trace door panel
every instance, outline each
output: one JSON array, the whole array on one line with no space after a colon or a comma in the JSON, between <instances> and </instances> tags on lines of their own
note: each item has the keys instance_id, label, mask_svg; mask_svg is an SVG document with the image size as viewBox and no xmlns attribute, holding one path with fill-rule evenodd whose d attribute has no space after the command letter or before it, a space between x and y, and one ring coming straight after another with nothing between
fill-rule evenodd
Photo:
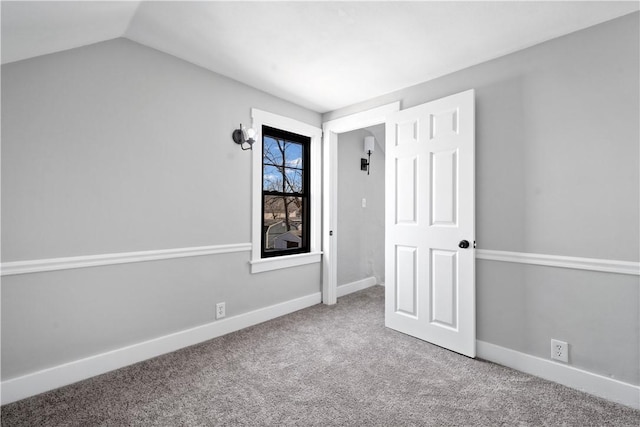
<instances>
[{"instance_id":1,"label":"door panel","mask_svg":"<svg viewBox=\"0 0 640 427\"><path fill-rule=\"evenodd\" d=\"M431 194L430 204L431 208L431 226L456 226L458 190L457 187L457 150L448 150L450 151L431 152Z\"/></svg>"},{"instance_id":2,"label":"door panel","mask_svg":"<svg viewBox=\"0 0 640 427\"><path fill-rule=\"evenodd\" d=\"M398 146L402 144L408 144L417 142L417 135L418 123L415 119L403 122L399 122L395 124L397 137L390 141L395 141L395 145Z\"/></svg>"},{"instance_id":3,"label":"door panel","mask_svg":"<svg viewBox=\"0 0 640 427\"><path fill-rule=\"evenodd\" d=\"M393 143L387 145L386 156L386 260L387 282L385 323L389 327L471 357L475 357L475 262L474 245L475 233L474 132L474 92L471 90L392 114L386 124L386 140ZM461 248L457 245L463 240L469 241L469 248Z\"/></svg>"},{"instance_id":4,"label":"door panel","mask_svg":"<svg viewBox=\"0 0 640 427\"><path fill-rule=\"evenodd\" d=\"M396 223L408 225L417 223L417 173L418 166L417 157L411 157L407 158L399 158L395 160L397 164L396 169L397 176L396 181L396 193L397 197L396 202Z\"/></svg>"},{"instance_id":5,"label":"door panel","mask_svg":"<svg viewBox=\"0 0 640 427\"><path fill-rule=\"evenodd\" d=\"M405 246L396 246L397 267L396 291L396 312L414 317L418 316L417 315L417 248Z\"/></svg>"},{"instance_id":6,"label":"door panel","mask_svg":"<svg viewBox=\"0 0 640 427\"><path fill-rule=\"evenodd\" d=\"M430 298L432 304L431 317L430 321L433 325L457 329L457 314L456 310L457 292L457 269L458 271L457 254L455 251L432 249L431 254Z\"/></svg>"}]
</instances>

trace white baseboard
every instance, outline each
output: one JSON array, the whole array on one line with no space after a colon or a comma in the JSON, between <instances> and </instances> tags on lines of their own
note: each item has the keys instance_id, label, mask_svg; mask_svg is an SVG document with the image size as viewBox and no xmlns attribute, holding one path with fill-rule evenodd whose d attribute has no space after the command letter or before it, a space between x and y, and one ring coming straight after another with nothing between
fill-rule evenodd
<instances>
[{"instance_id":1,"label":"white baseboard","mask_svg":"<svg viewBox=\"0 0 640 427\"><path fill-rule=\"evenodd\" d=\"M375 277L369 277L364 279L342 285L337 287L337 298L362 290L368 288L377 284L377 281Z\"/></svg>"},{"instance_id":2,"label":"white baseboard","mask_svg":"<svg viewBox=\"0 0 640 427\"><path fill-rule=\"evenodd\" d=\"M310 295L192 328L139 343L67 363L1 382L1 403L6 404L117 369L236 331L251 326L321 303L321 292Z\"/></svg>"},{"instance_id":3,"label":"white baseboard","mask_svg":"<svg viewBox=\"0 0 640 427\"><path fill-rule=\"evenodd\" d=\"M640 387L586 371L567 365L530 355L482 341L477 341L477 357L561 384L599 397L625 405L640 410Z\"/></svg>"}]
</instances>

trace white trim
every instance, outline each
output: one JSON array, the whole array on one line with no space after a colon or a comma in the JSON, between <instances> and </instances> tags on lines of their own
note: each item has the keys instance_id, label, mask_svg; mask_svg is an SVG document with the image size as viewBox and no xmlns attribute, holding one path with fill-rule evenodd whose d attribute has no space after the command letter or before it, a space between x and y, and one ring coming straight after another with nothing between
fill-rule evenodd
<instances>
[{"instance_id":1,"label":"white trim","mask_svg":"<svg viewBox=\"0 0 640 427\"><path fill-rule=\"evenodd\" d=\"M560 363L530 355L482 341L476 341L477 357L542 378L612 401L640 410L640 386L637 386Z\"/></svg>"},{"instance_id":2,"label":"white trim","mask_svg":"<svg viewBox=\"0 0 640 427\"><path fill-rule=\"evenodd\" d=\"M251 243L242 243L240 244L231 244L180 248L144 251L78 256L46 259L6 262L1 264L1 275L4 276L61 270L140 262L218 254L251 251Z\"/></svg>"},{"instance_id":3,"label":"white trim","mask_svg":"<svg viewBox=\"0 0 640 427\"><path fill-rule=\"evenodd\" d=\"M310 147L310 188L311 186L309 200L311 206L310 219L310 253L305 255L310 259L315 259L314 255L321 254L320 242L321 212L321 148L322 130L317 127L283 116L252 108L251 110L252 126L257 132L256 141L253 145L252 166L252 226L251 273L257 273L301 264L296 262L305 258L296 255L261 259L262 224L261 219L262 213L262 126L265 125L302 135L311 138ZM290 258L292 262L285 262L281 260ZM309 262L319 262L319 260Z\"/></svg>"},{"instance_id":4,"label":"white trim","mask_svg":"<svg viewBox=\"0 0 640 427\"><path fill-rule=\"evenodd\" d=\"M400 110L400 102L396 101L391 103L353 114L328 121L323 123L323 130L325 131L329 130L335 133L342 133L377 125L386 122L386 117L390 114Z\"/></svg>"},{"instance_id":5,"label":"white trim","mask_svg":"<svg viewBox=\"0 0 640 427\"><path fill-rule=\"evenodd\" d=\"M294 267L314 263L318 263L321 261L322 253L318 252L314 253L308 253L262 259L250 261L252 273L258 273L277 269Z\"/></svg>"},{"instance_id":6,"label":"white trim","mask_svg":"<svg viewBox=\"0 0 640 427\"><path fill-rule=\"evenodd\" d=\"M369 277L364 279L348 283L337 287L337 298L374 286L378 283L375 277Z\"/></svg>"},{"instance_id":7,"label":"white trim","mask_svg":"<svg viewBox=\"0 0 640 427\"><path fill-rule=\"evenodd\" d=\"M318 292L313 294L210 323L100 354L81 359L1 382L2 405L117 369L189 346L196 344L297 311L321 303L321 294Z\"/></svg>"},{"instance_id":8,"label":"white trim","mask_svg":"<svg viewBox=\"0 0 640 427\"><path fill-rule=\"evenodd\" d=\"M344 117L328 121L323 124L323 162L322 166L323 176L323 211L322 224L323 282L322 286L323 300L324 304L335 304L337 300L337 264L333 259L337 253L337 241L338 237L337 220L337 152L338 134L387 122L386 117L390 114L400 110L400 102L398 101Z\"/></svg>"},{"instance_id":9,"label":"white trim","mask_svg":"<svg viewBox=\"0 0 640 427\"><path fill-rule=\"evenodd\" d=\"M635 262L575 257L528 253L502 251L481 249L476 249L476 259L528 264L595 271L613 273L635 275L640 275L640 263Z\"/></svg>"}]
</instances>

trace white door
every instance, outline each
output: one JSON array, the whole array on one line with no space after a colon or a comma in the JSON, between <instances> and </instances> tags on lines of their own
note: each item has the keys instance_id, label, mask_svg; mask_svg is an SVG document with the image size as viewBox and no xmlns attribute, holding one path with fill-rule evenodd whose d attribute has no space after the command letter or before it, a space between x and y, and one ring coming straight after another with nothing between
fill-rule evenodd
<instances>
[{"instance_id":1,"label":"white door","mask_svg":"<svg viewBox=\"0 0 640 427\"><path fill-rule=\"evenodd\" d=\"M385 266L386 270L385 319L386 326L470 357L475 357L475 218L474 153L475 137L474 90L464 92L394 113L386 121L386 197Z\"/></svg>"}]
</instances>

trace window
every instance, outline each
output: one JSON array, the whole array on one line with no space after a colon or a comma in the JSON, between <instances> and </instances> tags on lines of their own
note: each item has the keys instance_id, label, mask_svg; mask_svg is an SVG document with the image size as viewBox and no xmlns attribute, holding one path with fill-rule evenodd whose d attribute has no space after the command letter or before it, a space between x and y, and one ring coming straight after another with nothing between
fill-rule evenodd
<instances>
[{"instance_id":1,"label":"window","mask_svg":"<svg viewBox=\"0 0 640 427\"><path fill-rule=\"evenodd\" d=\"M310 138L305 136L262 125L262 149L263 153L262 192L262 227L261 254L262 258L310 252L309 239L309 214L310 210L309 197L309 152Z\"/></svg>"},{"instance_id":2,"label":"window","mask_svg":"<svg viewBox=\"0 0 640 427\"><path fill-rule=\"evenodd\" d=\"M321 262L322 254L320 250L321 242L321 146L322 132L320 128L294 119L253 108L251 111L252 127L260 133L252 149L252 212L251 243L252 247L250 265L251 273L257 273ZM265 160L265 152L270 159Z\"/></svg>"}]
</instances>

